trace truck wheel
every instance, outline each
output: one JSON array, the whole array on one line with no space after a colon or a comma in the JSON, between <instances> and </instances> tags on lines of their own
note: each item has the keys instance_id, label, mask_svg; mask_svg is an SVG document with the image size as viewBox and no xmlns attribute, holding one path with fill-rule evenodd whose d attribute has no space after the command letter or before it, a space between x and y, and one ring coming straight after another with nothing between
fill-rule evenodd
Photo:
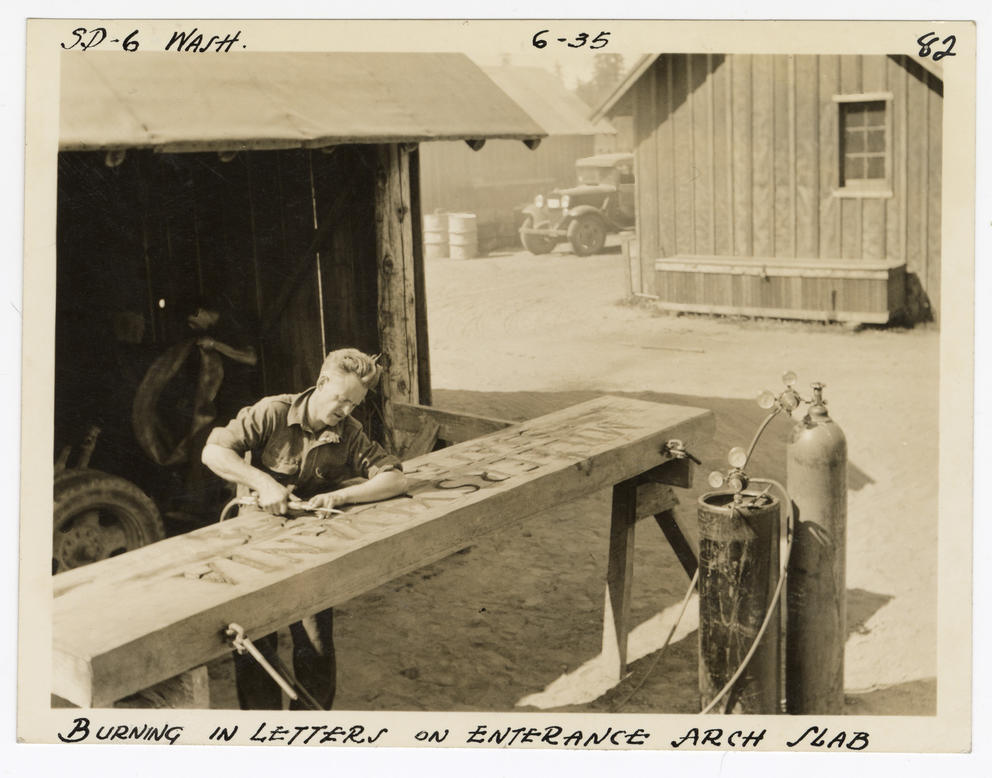
<instances>
[{"instance_id":1,"label":"truck wheel","mask_svg":"<svg viewBox=\"0 0 992 778\"><path fill-rule=\"evenodd\" d=\"M522 244L526 250L535 255L549 254L558 243L554 238L550 237L521 232L520 235ZM529 229L533 227L533 217L528 216L522 225L522 229Z\"/></svg>"},{"instance_id":2,"label":"truck wheel","mask_svg":"<svg viewBox=\"0 0 992 778\"><path fill-rule=\"evenodd\" d=\"M575 254L579 256L584 256L598 253L605 243L606 235L606 228L602 220L596 216L588 214L578 218L569 225L568 238Z\"/></svg>"},{"instance_id":3,"label":"truck wheel","mask_svg":"<svg viewBox=\"0 0 992 778\"><path fill-rule=\"evenodd\" d=\"M134 484L122 478L91 469L72 469L59 474L54 483L54 510L52 566L53 574L114 556L162 539L166 533L157 508L150 498Z\"/></svg>"}]
</instances>

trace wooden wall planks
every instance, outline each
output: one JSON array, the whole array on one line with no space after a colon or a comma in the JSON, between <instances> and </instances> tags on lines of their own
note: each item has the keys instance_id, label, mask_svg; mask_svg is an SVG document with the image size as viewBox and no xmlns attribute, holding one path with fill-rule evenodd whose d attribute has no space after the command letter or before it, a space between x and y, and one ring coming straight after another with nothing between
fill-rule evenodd
<instances>
[{"instance_id":1,"label":"wooden wall planks","mask_svg":"<svg viewBox=\"0 0 992 778\"><path fill-rule=\"evenodd\" d=\"M692 110L692 128L690 134L693 164L692 175L693 201L692 213L693 253L713 253L714 225L712 221L714 172L713 168L712 109L712 82L709 77L709 59L707 55L690 55L689 60L689 97Z\"/></svg>"},{"instance_id":2,"label":"wooden wall planks","mask_svg":"<svg viewBox=\"0 0 992 778\"><path fill-rule=\"evenodd\" d=\"M900 57L886 57L886 76L888 89L893 93L892 127L893 131L892 144L892 184L894 196L886 200L886 223L885 252L887 258L906 258L905 241L906 203L908 140L908 72Z\"/></svg>"},{"instance_id":3,"label":"wooden wall planks","mask_svg":"<svg viewBox=\"0 0 992 778\"><path fill-rule=\"evenodd\" d=\"M752 253L759 256L775 256L774 208L775 196L774 159L774 59L772 55L754 55L752 71L752 108L751 112L752 136L752 147L751 164L753 169L752 186L753 237L752 242Z\"/></svg>"},{"instance_id":4,"label":"wooden wall planks","mask_svg":"<svg viewBox=\"0 0 992 778\"><path fill-rule=\"evenodd\" d=\"M639 184L638 217L643 277L651 278L651 262L659 257L707 254L831 260L905 259L936 310L939 299L940 135L942 92L940 81L905 57L876 55L670 55L661 56L635 87L636 134L639 153L638 177L655 176L656 186ZM888 92L888 168L891 194L857 197L839 192L839 110L836 95Z\"/></svg>"},{"instance_id":5,"label":"wooden wall planks","mask_svg":"<svg viewBox=\"0 0 992 778\"><path fill-rule=\"evenodd\" d=\"M547 191L556 186L573 186L576 182L574 161L595 153L595 136L557 135L544 138L537 149L531 150L518 140L490 139L481 150L473 151L462 141L432 141L421 145L421 174L420 193L424 213L439 211L477 213L480 224L510 217L521 205L531 201L538 192L547 195Z\"/></svg>"},{"instance_id":6,"label":"wooden wall planks","mask_svg":"<svg viewBox=\"0 0 992 778\"><path fill-rule=\"evenodd\" d=\"M928 74L928 114L927 118L928 132L927 156L928 164L927 193L927 221L928 229L925 253L928 258L927 277L923 282L934 318L939 322L941 283L941 204L942 170L940 150L942 146L942 86L932 74Z\"/></svg>"},{"instance_id":7,"label":"wooden wall planks","mask_svg":"<svg viewBox=\"0 0 992 778\"><path fill-rule=\"evenodd\" d=\"M820 190L818 152L819 103L818 99L819 59L811 55L796 56L795 67L795 125L793 129L796 146L796 253L797 257L819 257Z\"/></svg>"},{"instance_id":8,"label":"wooden wall planks","mask_svg":"<svg viewBox=\"0 0 992 778\"><path fill-rule=\"evenodd\" d=\"M692 123L692 111L690 102L688 57L678 56L671 59L672 75L672 102L673 146L671 150L675 163L674 191L676 222L676 240L674 250L676 254L694 254L694 230L692 213L693 205L693 161L691 151Z\"/></svg>"},{"instance_id":9,"label":"wooden wall planks","mask_svg":"<svg viewBox=\"0 0 992 778\"><path fill-rule=\"evenodd\" d=\"M658 100L648 97L657 94L658 86L656 82L658 74L652 71L647 78L638 83L637 88L645 94L638 104L646 106L647 110L640 113L635 119L635 131L638 137L642 139L637 148L637 162L639 166L635 181L638 197L645 213L662 213L662 217L650 219L638 225L639 234L643 236L643 246L661 256L667 253L663 236L664 210L660 204L658 187L662 177L654 173L663 160L668 160L670 156L659 151L658 144L662 139L657 131L660 120L658 116Z\"/></svg>"},{"instance_id":10,"label":"wooden wall planks","mask_svg":"<svg viewBox=\"0 0 992 778\"><path fill-rule=\"evenodd\" d=\"M750 55L741 55L733 58L731 85L733 93L731 100L732 106L731 127L733 134L733 177L734 199L733 205L734 221L734 255L750 256L754 254L753 237L753 167L750 162L752 154L752 81L753 59Z\"/></svg>"},{"instance_id":11,"label":"wooden wall planks","mask_svg":"<svg viewBox=\"0 0 992 778\"><path fill-rule=\"evenodd\" d=\"M795 176L794 104L793 99L794 77L792 56L773 57L772 143L773 147L772 203L773 209L773 255L777 257L795 256L795 229L796 215L794 210Z\"/></svg>"}]
</instances>

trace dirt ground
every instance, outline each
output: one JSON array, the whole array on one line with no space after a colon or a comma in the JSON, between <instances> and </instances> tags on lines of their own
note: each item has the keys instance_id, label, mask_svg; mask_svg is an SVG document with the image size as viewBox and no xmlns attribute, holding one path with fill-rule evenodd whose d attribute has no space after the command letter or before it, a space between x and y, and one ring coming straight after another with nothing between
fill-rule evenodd
<instances>
[{"instance_id":1,"label":"dirt ground","mask_svg":"<svg viewBox=\"0 0 992 778\"><path fill-rule=\"evenodd\" d=\"M936 710L937 440L938 334L933 328L855 330L840 326L663 315L649 305L625 302L623 262L615 246L598 256L577 259L562 248L552 255L507 254L469 261L432 260L426 266L434 405L519 421L608 392L708 408L717 414L717 434L694 451L703 461L693 489L680 492L680 522L693 524L696 500L711 469L725 469L729 448L747 444L764 414L754 399L762 389L779 389L784 370L795 370L804 389L813 381L824 381L831 414L847 433L849 456L846 687L849 714L928 715ZM541 514L441 562L391 582L337 609L338 708L356 710L552 710L686 713L698 711L695 601L691 602L671 646L659 652L689 581L655 525L638 524L634 573L630 675L616 688L604 679L599 664L610 499L606 492ZM749 470L784 481L787 420L777 418L764 435ZM211 665L213 706L236 707L229 659Z\"/></svg>"}]
</instances>

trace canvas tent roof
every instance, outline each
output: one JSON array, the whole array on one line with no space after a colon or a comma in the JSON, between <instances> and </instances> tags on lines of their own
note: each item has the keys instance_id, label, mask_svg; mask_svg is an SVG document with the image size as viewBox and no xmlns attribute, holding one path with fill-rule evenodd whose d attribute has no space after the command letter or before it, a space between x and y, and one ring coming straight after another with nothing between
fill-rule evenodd
<instances>
[{"instance_id":1,"label":"canvas tent roof","mask_svg":"<svg viewBox=\"0 0 992 778\"><path fill-rule=\"evenodd\" d=\"M537 67L500 66L483 68L487 75L531 116L550 136L567 135L615 134L617 130L606 120L592 121L588 118L592 110L578 96L568 90L553 73Z\"/></svg>"},{"instance_id":2,"label":"canvas tent roof","mask_svg":"<svg viewBox=\"0 0 992 778\"><path fill-rule=\"evenodd\" d=\"M168 151L312 147L343 143L365 143L492 138L527 139L543 137L547 133L468 58L458 53L234 53L223 56L182 55L171 52L141 53L86 52L63 55L61 78L60 148L64 150L150 148Z\"/></svg>"}]
</instances>

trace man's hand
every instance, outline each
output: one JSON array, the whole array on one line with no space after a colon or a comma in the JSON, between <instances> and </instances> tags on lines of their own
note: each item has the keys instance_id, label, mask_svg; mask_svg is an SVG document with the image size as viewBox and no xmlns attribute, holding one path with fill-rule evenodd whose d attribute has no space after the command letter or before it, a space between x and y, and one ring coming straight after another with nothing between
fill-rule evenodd
<instances>
[{"instance_id":1,"label":"man's hand","mask_svg":"<svg viewBox=\"0 0 992 778\"><path fill-rule=\"evenodd\" d=\"M266 484L258 490L258 502L261 509L275 515L286 515L293 487L286 488L273 479L270 478Z\"/></svg>"},{"instance_id":2,"label":"man's hand","mask_svg":"<svg viewBox=\"0 0 992 778\"><path fill-rule=\"evenodd\" d=\"M324 508L325 509L331 509L350 502L342 489L333 491L316 495L306 502L308 507L312 509Z\"/></svg>"}]
</instances>

